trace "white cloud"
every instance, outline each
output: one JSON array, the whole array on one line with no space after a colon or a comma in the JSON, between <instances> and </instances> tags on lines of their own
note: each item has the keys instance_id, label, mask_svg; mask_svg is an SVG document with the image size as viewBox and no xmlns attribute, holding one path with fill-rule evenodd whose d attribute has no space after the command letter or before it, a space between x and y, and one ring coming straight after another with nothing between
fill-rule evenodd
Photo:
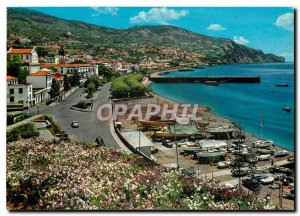
<instances>
[{"instance_id":1,"label":"white cloud","mask_svg":"<svg viewBox=\"0 0 300 216\"><path fill-rule=\"evenodd\" d=\"M148 23L150 22L162 24L168 24L168 21L177 20L187 15L188 13L188 11L187 10L183 10L177 11L173 9L168 9L165 7L161 7L163 8L151 8L148 12L142 11L137 15L132 17L130 17L130 23Z\"/></svg>"},{"instance_id":2,"label":"white cloud","mask_svg":"<svg viewBox=\"0 0 300 216\"><path fill-rule=\"evenodd\" d=\"M99 16L99 14L109 14L113 16L117 15L118 13L119 8L113 7L92 7L93 10L97 12L97 13L90 15L93 16Z\"/></svg>"},{"instance_id":3,"label":"white cloud","mask_svg":"<svg viewBox=\"0 0 300 216\"><path fill-rule=\"evenodd\" d=\"M207 30L216 31L223 31L227 29L222 26L223 25L217 24L212 24L208 26L207 29Z\"/></svg>"},{"instance_id":4,"label":"white cloud","mask_svg":"<svg viewBox=\"0 0 300 216\"><path fill-rule=\"evenodd\" d=\"M284 14L279 16L276 21L275 25L278 27L280 27L289 31L294 31L294 13L286 13Z\"/></svg>"},{"instance_id":5,"label":"white cloud","mask_svg":"<svg viewBox=\"0 0 300 216\"><path fill-rule=\"evenodd\" d=\"M234 36L233 40L235 40L233 41L239 44L245 45L249 43L250 43L250 41L244 37L242 36Z\"/></svg>"}]
</instances>

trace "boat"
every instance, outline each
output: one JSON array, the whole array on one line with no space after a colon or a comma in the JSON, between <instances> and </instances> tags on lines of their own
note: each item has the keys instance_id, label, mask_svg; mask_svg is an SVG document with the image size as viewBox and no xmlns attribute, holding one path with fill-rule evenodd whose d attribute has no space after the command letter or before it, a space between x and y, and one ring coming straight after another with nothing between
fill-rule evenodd
<instances>
[{"instance_id":1,"label":"boat","mask_svg":"<svg viewBox=\"0 0 300 216\"><path fill-rule=\"evenodd\" d=\"M229 167L229 166L231 162L223 161L225 162L219 162L217 163L217 167L220 168L220 169Z\"/></svg>"},{"instance_id":2,"label":"boat","mask_svg":"<svg viewBox=\"0 0 300 216\"><path fill-rule=\"evenodd\" d=\"M178 69L178 71L182 72L191 71L195 71L191 68L181 68L183 69Z\"/></svg>"},{"instance_id":3,"label":"boat","mask_svg":"<svg viewBox=\"0 0 300 216\"><path fill-rule=\"evenodd\" d=\"M257 156L258 160L262 161L265 160L269 160L271 155L272 154L267 154L263 155Z\"/></svg>"},{"instance_id":4,"label":"boat","mask_svg":"<svg viewBox=\"0 0 300 216\"><path fill-rule=\"evenodd\" d=\"M253 143L253 147L258 148L264 148L271 147L273 144L273 142L269 140L265 141L266 140L258 140L254 142Z\"/></svg>"},{"instance_id":5,"label":"boat","mask_svg":"<svg viewBox=\"0 0 300 216\"><path fill-rule=\"evenodd\" d=\"M219 82L217 81L203 81L205 82L201 82L206 85L218 86L219 84Z\"/></svg>"},{"instance_id":6,"label":"boat","mask_svg":"<svg viewBox=\"0 0 300 216\"><path fill-rule=\"evenodd\" d=\"M198 158L214 158L221 157L225 155L225 152L217 151L219 152L209 152L205 151L205 152L203 151L199 151L201 152L197 152L196 154Z\"/></svg>"},{"instance_id":7,"label":"boat","mask_svg":"<svg viewBox=\"0 0 300 216\"><path fill-rule=\"evenodd\" d=\"M174 124L174 120L167 120L157 121L143 120L139 120L138 123L144 126L153 126L160 127L169 126L170 124Z\"/></svg>"},{"instance_id":8,"label":"boat","mask_svg":"<svg viewBox=\"0 0 300 216\"><path fill-rule=\"evenodd\" d=\"M263 154L274 154L275 152L275 150L273 149L258 149L258 151L256 152Z\"/></svg>"},{"instance_id":9,"label":"boat","mask_svg":"<svg viewBox=\"0 0 300 216\"><path fill-rule=\"evenodd\" d=\"M288 87L288 84L286 83L278 83L280 84L275 84L276 87Z\"/></svg>"},{"instance_id":10,"label":"boat","mask_svg":"<svg viewBox=\"0 0 300 216\"><path fill-rule=\"evenodd\" d=\"M284 150L276 152L275 152L274 156L277 157L281 157L289 155L288 151Z\"/></svg>"},{"instance_id":11,"label":"boat","mask_svg":"<svg viewBox=\"0 0 300 216\"><path fill-rule=\"evenodd\" d=\"M270 185L269 188L274 189L280 189L280 184L278 183L274 183Z\"/></svg>"},{"instance_id":12,"label":"boat","mask_svg":"<svg viewBox=\"0 0 300 216\"><path fill-rule=\"evenodd\" d=\"M267 177L262 179L259 181L263 184L270 184L274 182L274 177L273 176L269 176Z\"/></svg>"},{"instance_id":13,"label":"boat","mask_svg":"<svg viewBox=\"0 0 300 216\"><path fill-rule=\"evenodd\" d=\"M201 151L200 150L200 149L199 145L194 145L196 146L182 146L182 150L186 153L193 153Z\"/></svg>"},{"instance_id":14,"label":"boat","mask_svg":"<svg viewBox=\"0 0 300 216\"><path fill-rule=\"evenodd\" d=\"M292 110L288 107L286 107L282 108L283 111L290 112Z\"/></svg>"}]
</instances>

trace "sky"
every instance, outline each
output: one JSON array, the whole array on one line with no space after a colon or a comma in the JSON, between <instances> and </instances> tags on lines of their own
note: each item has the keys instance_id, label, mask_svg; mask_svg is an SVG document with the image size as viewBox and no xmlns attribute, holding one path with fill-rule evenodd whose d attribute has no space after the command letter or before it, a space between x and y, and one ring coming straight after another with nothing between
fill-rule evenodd
<instances>
[{"instance_id":1,"label":"sky","mask_svg":"<svg viewBox=\"0 0 300 216\"><path fill-rule=\"evenodd\" d=\"M69 20L78 20L102 26L117 28L128 28L141 25L171 25L183 28L201 34L217 37L221 37L230 39L236 42L253 48L262 50L265 53L271 53L285 57L287 62L294 61L294 9L286 7L191 7L32 7L29 9L37 10L44 13Z\"/></svg>"}]
</instances>

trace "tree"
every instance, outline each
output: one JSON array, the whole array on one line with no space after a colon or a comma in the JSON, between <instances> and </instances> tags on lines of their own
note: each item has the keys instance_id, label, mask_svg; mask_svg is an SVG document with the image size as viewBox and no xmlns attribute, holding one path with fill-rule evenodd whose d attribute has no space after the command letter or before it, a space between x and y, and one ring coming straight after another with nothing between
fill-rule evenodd
<instances>
[{"instance_id":1,"label":"tree","mask_svg":"<svg viewBox=\"0 0 300 216\"><path fill-rule=\"evenodd\" d=\"M65 73L64 78L64 91L68 91L71 87L69 78Z\"/></svg>"},{"instance_id":2,"label":"tree","mask_svg":"<svg viewBox=\"0 0 300 216\"><path fill-rule=\"evenodd\" d=\"M62 45L61 44L59 52L59 56L65 56L65 52Z\"/></svg>"},{"instance_id":3,"label":"tree","mask_svg":"<svg viewBox=\"0 0 300 216\"><path fill-rule=\"evenodd\" d=\"M22 61L20 56L18 55L8 55L7 60L7 69L8 75L15 76L13 77L18 77L19 71L20 73L20 68L22 64Z\"/></svg>"},{"instance_id":4,"label":"tree","mask_svg":"<svg viewBox=\"0 0 300 216\"><path fill-rule=\"evenodd\" d=\"M49 92L50 98L53 99L57 97L59 95L60 85L54 78L52 81L51 88Z\"/></svg>"},{"instance_id":5,"label":"tree","mask_svg":"<svg viewBox=\"0 0 300 216\"><path fill-rule=\"evenodd\" d=\"M73 82L74 86L79 86L80 84L80 77L77 71L76 70L73 74Z\"/></svg>"},{"instance_id":6,"label":"tree","mask_svg":"<svg viewBox=\"0 0 300 216\"><path fill-rule=\"evenodd\" d=\"M18 82L24 84L26 84L26 78L29 74L29 72L27 68L24 68L20 70L18 74Z\"/></svg>"},{"instance_id":7,"label":"tree","mask_svg":"<svg viewBox=\"0 0 300 216\"><path fill-rule=\"evenodd\" d=\"M90 82L87 87L87 89L88 97L91 98L93 94L96 90L96 86L95 86L94 82Z\"/></svg>"},{"instance_id":8,"label":"tree","mask_svg":"<svg viewBox=\"0 0 300 216\"><path fill-rule=\"evenodd\" d=\"M99 75L103 75L103 78L108 79L106 80L110 81L114 75L112 69L107 67L103 65L99 65L98 70L99 68Z\"/></svg>"}]
</instances>

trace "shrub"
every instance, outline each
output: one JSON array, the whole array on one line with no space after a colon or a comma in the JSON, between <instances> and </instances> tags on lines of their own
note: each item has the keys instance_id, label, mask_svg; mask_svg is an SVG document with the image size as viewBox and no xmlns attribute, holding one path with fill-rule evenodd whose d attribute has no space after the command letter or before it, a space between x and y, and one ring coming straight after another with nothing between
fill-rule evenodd
<instances>
[{"instance_id":1,"label":"shrub","mask_svg":"<svg viewBox=\"0 0 300 216\"><path fill-rule=\"evenodd\" d=\"M25 139L37 136L39 136L39 131L35 128L34 124L30 123L26 123L28 124L23 124L7 132L7 142L10 142L18 140L21 138L23 138Z\"/></svg>"},{"instance_id":2,"label":"shrub","mask_svg":"<svg viewBox=\"0 0 300 216\"><path fill-rule=\"evenodd\" d=\"M77 104L73 106L81 109L87 109L87 104L84 102L80 102Z\"/></svg>"}]
</instances>

